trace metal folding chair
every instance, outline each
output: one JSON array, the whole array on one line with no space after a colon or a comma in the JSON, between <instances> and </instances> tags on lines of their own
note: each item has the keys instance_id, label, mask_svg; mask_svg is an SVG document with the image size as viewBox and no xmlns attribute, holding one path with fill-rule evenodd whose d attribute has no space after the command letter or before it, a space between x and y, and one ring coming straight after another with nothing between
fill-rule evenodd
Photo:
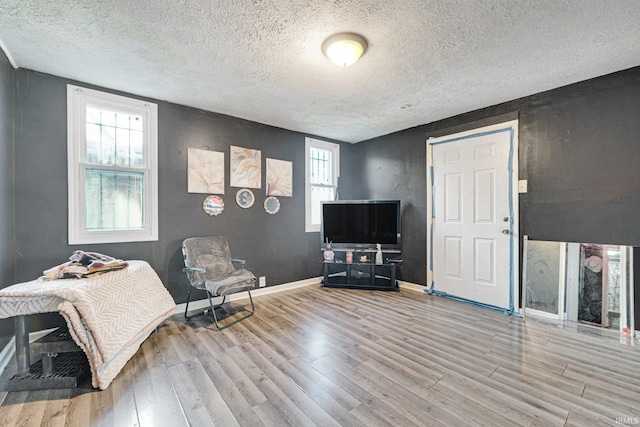
<instances>
[{"instance_id":1,"label":"metal folding chair","mask_svg":"<svg viewBox=\"0 0 640 427\"><path fill-rule=\"evenodd\" d=\"M185 311L185 318L189 320L188 308L191 297L191 293L194 288L206 291L213 319L217 329L221 330L249 317L254 314L255 309L250 290L255 288L256 277L249 271L244 269L246 260L232 259L226 238L222 236L213 236L211 237L199 237L184 239L182 246L185 267L183 270L187 275L190 284ZM217 317L215 309L225 303L227 296L238 292L248 292L251 309L247 314L221 326ZM222 302L214 307L212 297L222 297ZM235 269L234 263L238 264L241 268Z\"/></svg>"}]
</instances>

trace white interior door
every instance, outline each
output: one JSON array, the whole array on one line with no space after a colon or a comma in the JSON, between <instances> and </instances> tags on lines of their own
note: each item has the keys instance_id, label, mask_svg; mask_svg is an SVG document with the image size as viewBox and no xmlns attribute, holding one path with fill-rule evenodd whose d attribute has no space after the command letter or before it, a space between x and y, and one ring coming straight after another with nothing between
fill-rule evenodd
<instances>
[{"instance_id":1,"label":"white interior door","mask_svg":"<svg viewBox=\"0 0 640 427\"><path fill-rule=\"evenodd\" d=\"M430 160L432 227L430 231L432 289L460 298L513 311L516 294L518 240L517 232L517 180L514 165L517 160L517 121L427 141Z\"/></svg>"}]
</instances>

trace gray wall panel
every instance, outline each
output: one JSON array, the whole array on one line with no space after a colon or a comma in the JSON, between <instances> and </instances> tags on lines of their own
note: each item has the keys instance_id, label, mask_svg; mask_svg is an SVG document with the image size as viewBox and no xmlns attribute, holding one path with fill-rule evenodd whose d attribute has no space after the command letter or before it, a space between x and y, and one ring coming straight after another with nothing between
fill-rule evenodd
<instances>
[{"instance_id":1,"label":"gray wall panel","mask_svg":"<svg viewBox=\"0 0 640 427\"><path fill-rule=\"evenodd\" d=\"M403 215L405 234L402 257L406 260L401 269L405 280L425 284L427 263L426 240L426 181L425 140L431 136L440 136L514 119L520 117L519 142L519 179L528 179L529 192L519 197L521 235L528 234L531 239L640 245L640 227L636 225L637 213L640 209L640 143L640 68L635 68L461 115L363 142L357 145L358 166L350 176L352 189L363 189L362 198L390 198L397 195L409 209Z\"/></svg>"},{"instance_id":2,"label":"gray wall panel","mask_svg":"<svg viewBox=\"0 0 640 427\"><path fill-rule=\"evenodd\" d=\"M340 189L342 199L401 199L403 203L403 245L401 279L426 285L427 244L426 239L426 139L520 117L520 179L529 179L529 193L520 197L520 231L534 239L640 245L640 228L635 225L635 213L640 206L640 168L636 166L639 153L640 115L640 67L431 123L353 145L343 144ZM128 259L148 259L178 303L184 301L186 282L180 270L182 263L179 249L182 238L198 235L226 234L235 256L245 258L256 275L266 275L269 286L320 275L319 234L304 232L304 138L302 134L160 101L160 241L151 243L92 245L86 248ZM19 69L12 83L3 76L2 85L16 86L15 135L16 248L15 279L21 281L37 277L42 270L65 260L76 247L67 246L66 153L66 79ZM294 162L294 198L281 198L282 208L278 215L268 216L261 209L265 189L256 190L256 206L244 211L235 205L235 189L226 184L225 213L211 219L199 208L205 196L186 193L186 151L188 146L225 152L228 172L229 145L261 149L263 159L270 157ZM7 147L3 140L2 155L6 155Z\"/></svg>"},{"instance_id":3,"label":"gray wall panel","mask_svg":"<svg viewBox=\"0 0 640 427\"><path fill-rule=\"evenodd\" d=\"M73 251L80 248L104 253L125 259L142 259L148 261L158 273L177 303L185 302L187 283L182 272L181 243L185 237L209 235L225 235L229 240L233 256L247 260L247 267L258 276L266 276L268 286L319 276L322 258L318 233L304 233L304 157L305 135L236 118L158 101L159 119L159 242L150 242L73 246L67 244L66 79L26 70L19 70L17 74L17 95L20 101L17 109L16 154L16 248L21 255L17 263L16 280L25 281L38 277L42 270L65 261ZM225 211L217 217L206 216L201 207L206 194L187 194L187 147L224 151L226 167ZM229 145L259 149L262 153L262 188L253 190L257 200L251 209L242 209L235 204L235 193L238 189L229 186ZM265 158L293 161L293 197L280 197L281 209L277 215L267 215L262 206L265 196Z\"/></svg>"},{"instance_id":4,"label":"gray wall panel","mask_svg":"<svg viewBox=\"0 0 640 427\"><path fill-rule=\"evenodd\" d=\"M424 131L418 127L357 144L350 169L343 168L343 181L348 190L344 192L345 199L400 199L402 208L402 254L389 256L402 258L404 262L399 269L398 275L401 280L424 284L426 280L425 258L426 254L426 149Z\"/></svg>"},{"instance_id":5,"label":"gray wall panel","mask_svg":"<svg viewBox=\"0 0 640 427\"><path fill-rule=\"evenodd\" d=\"M4 53L0 50L0 289L13 284L14 278L14 265L13 261L14 247L14 141L13 135L14 123L14 70ZM13 323L10 319L0 320L0 348L3 348L13 331Z\"/></svg>"}]
</instances>

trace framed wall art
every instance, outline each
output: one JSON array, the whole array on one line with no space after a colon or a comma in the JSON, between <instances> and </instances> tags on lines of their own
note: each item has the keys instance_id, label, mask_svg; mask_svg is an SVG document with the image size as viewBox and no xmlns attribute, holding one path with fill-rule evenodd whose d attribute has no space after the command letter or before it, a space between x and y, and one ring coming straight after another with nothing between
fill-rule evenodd
<instances>
[{"instance_id":1,"label":"framed wall art","mask_svg":"<svg viewBox=\"0 0 640 427\"><path fill-rule=\"evenodd\" d=\"M194 148L188 148L188 193L224 194L225 181L224 166L224 153Z\"/></svg>"},{"instance_id":2,"label":"framed wall art","mask_svg":"<svg viewBox=\"0 0 640 427\"><path fill-rule=\"evenodd\" d=\"M231 187L261 188L261 151L252 149L234 146L230 146L230 183Z\"/></svg>"},{"instance_id":3,"label":"framed wall art","mask_svg":"<svg viewBox=\"0 0 640 427\"><path fill-rule=\"evenodd\" d=\"M266 158L266 194L269 196L275 196L292 197L292 162L288 161Z\"/></svg>"}]
</instances>

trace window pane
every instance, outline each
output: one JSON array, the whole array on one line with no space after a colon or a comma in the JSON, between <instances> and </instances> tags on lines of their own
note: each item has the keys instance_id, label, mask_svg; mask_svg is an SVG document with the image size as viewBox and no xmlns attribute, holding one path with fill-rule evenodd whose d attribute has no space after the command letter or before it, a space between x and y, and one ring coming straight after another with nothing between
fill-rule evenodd
<instances>
[{"instance_id":1,"label":"window pane","mask_svg":"<svg viewBox=\"0 0 640 427\"><path fill-rule=\"evenodd\" d=\"M128 114L118 113L116 115L116 122L115 126L121 129L130 129L130 127L131 115Z\"/></svg>"},{"instance_id":2,"label":"window pane","mask_svg":"<svg viewBox=\"0 0 640 427\"><path fill-rule=\"evenodd\" d=\"M116 128L116 165L126 167L130 166L130 139L129 135L130 135L129 129Z\"/></svg>"},{"instance_id":3,"label":"window pane","mask_svg":"<svg viewBox=\"0 0 640 427\"><path fill-rule=\"evenodd\" d=\"M115 128L107 126L101 126L101 139L100 137L98 164L110 165L114 165L115 149Z\"/></svg>"},{"instance_id":4,"label":"window pane","mask_svg":"<svg viewBox=\"0 0 640 427\"><path fill-rule=\"evenodd\" d=\"M133 130L137 130L142 131L143 129L143 122L142 117L134 115L130 116L131 119L130 124L130 128Z\"/></svg>"},{"instance_id":5,"label":"window pane","mask_svg":"<svg viewBox=\"0 0 640 427\"><path fill-rule=\"evenodd\" d=\"M101 129L100 124L93 124L87 123L87 133L86 137L87 151L87 162L97 164L100 157Z\"/></svg>"},{"instance_id":6,"label":"window pane","mask_svg":"<svg viewBox=\"0 0 640 427\"><path fill-rule=\"evenodd\" d=\"M86 230L140 229L144 228L144 173L128 173L87 169L85 174L86 196Z\"/></svg>"},{"instance_id":7,"label":"window pane","mask_svg":"<svg viewBox=\"0 0 640 427\"><path fill-rule=\"evenodd\" d=\"M104 165L115 165L125 167L144 167L143 135L142 120L139 115L125 112L115 112L92 106L87 106L86 113L86 124L87 162Z\"/></svg>"},{"instance_id":8,"label":"window pane","mask_svg":"<svg viewBox=\"0 0 640 427\"><path fill-rule=\"evenodd\" d=\"M320 224L321 220L321 202L324 201L334 200L334 188L311 186L311 224Z\"/></svg>"},{"instance_id":9,"label":"window pane","mask_svg":"<svg viewBox=\"0 0 640 427\"><path fill-rule=\"evenodd\" d=\"M100 123L105 126L115 127L116 125L116 113L112 111L104 110L100 110L101 118L101 119Z\"/></svg>"},{"instance_id":10,"label":"window pane","mask_svg":"<svg viewBox=\"0 0 640 427\"><path fill-rule=\"evenodd\" d=\"M137 167L141 168L144 167L143 150L143 135L142 131L131 130L130 135L130 167Z\"/></svg>"},{"instance_id":11,"label":"window pane","mask_svg":"<svg viewBox=\"0 0 640 427\"><path fill-rule=\"evenodd\" d=\"M101 124L101 111L97 108L89 106L87 106L86 111L87 115L86 119L87 123Z\"/></svg>"},{"instance_id":12,"label":"window pane","mask_svg":"<svg viewBox=\"0 0 640 427\"><path fill-rule=\"evenodd\" d=\"M332 154L330 150L319 149L315 147L310 147L310 180L311 184L316 184L333 185L332 160Z\"/></svg>"}]
</instances>

